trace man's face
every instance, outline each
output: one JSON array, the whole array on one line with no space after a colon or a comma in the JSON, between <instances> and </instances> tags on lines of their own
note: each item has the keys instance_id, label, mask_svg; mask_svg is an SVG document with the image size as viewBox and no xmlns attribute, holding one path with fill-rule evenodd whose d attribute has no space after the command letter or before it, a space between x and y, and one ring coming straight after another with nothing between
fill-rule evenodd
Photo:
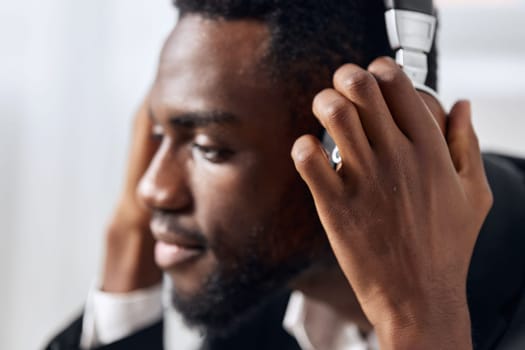
<instances>
[{"instance_id":1,"label":"man's face","mask_svg":"<svg viewBox=\"0 0 525 350\"><path fill-rule=\"evenodd\" d=\"M269 48L269 35L266 25L252 21L218 21L195 16L187 16L181 19L169 38L162 53L158 74L151 97L152 117L162 135L158 150L139 187L142 198L153 211L152 230L157 241L156 261L172 280L174 304L191 323L217 329L250 310L269 294L275 291L326 253L327 245L308 191L295 170L290 155L293 142L304 131L294 124L282 87L272 82L262 61Z\"/></svg>"}]
</instances>

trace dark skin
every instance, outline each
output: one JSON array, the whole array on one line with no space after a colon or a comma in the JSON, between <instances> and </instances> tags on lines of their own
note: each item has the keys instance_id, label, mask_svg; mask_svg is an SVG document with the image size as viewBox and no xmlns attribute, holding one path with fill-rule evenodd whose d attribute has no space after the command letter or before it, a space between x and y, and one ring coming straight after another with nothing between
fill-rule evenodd
<instances>
[{"instance_id":1,"label":"dark skin","mask_svg":"<svg viewBox=\"0 0 525 350\"><path fill-rule=\"evenodd\" d=\"M465 290L467 274L474 246L481 227L492 204L492 197L483 168L478 142L472 127L469 103L459 103L453 108L445 139L430 110L413 88L410 81L391 59L381 58L372 63L366 71L354 65L345 65L334 74L334 88L325 90L318 94L313 103L314 113L342 148L343 165L335 173L330 169L317 140L307 135L296 142L292 153L298 169L312 191L321 220L343 271L353 288L364 313L378 334L383 349L428 348L459 349L471 348L469 315Z\"/></svg>"},{"instance_id":2,"label":"dark skin","mask_svg":"<svg viewBox=\"0 0 525 350\"><path fill-rule=\"evenodd\" d=\"M328 237L340 265L315 265L295 279L290 286L330 306L365 330L376 329L383 349L415 349L420 348L471 349L469 324L465 292L466 274L474 243L491 202L467 105L459 103L452 111L445 140L444 114L435 101L414 91L407 79L390 59L379 59L366 70L352 65L343 66L334 76L334 86L316 96L313 109L320 123L328 129L341 149L344 163L337 172L330 169L318 142L311 136L297 137L309 131L290 125L289 106L282 87L274 85L260 63L268 47L269 33L263 24L251 21L216 21L188 15L180 20L167 42L162 55L157 79L151 92L137 116L126 184L108 232L103 287L107 292L127 292L159 283L162 275L154 262L152 233L148 226L151 211L168 211L176 222L185 229L200 231L210 244L227 241L217 249L212 249L182 268L165 270L183 294L192 295L218 264L227 264L242 248L251 227L260 225L268 236L270 260L278 264L285 261L290 251L315 248ZM228 122L199 124L191 127L173 121L189 114L199 117L211 111L226 112L235 119ZM317 207L292 204L305 200L308 191L301 178L307 183ZM154 122L162 127L163 138L159 142L150 137ZM290 229L290 216L310 224ZM310 232L321 220L325 232ZM389 200L395 187L396 211ZM293 157L298 173L289 157L293 144ZM138 199L134 194L142 176Z\"/></svg>"},{"instance_id":3,"label":"dark skin","mask_svg":"<svg viewBox=\"0 0 525 350\"><path fill-rule=\"evenodd\" d=\"M259 69L262 56L266 54L269 36L266 28L259 23L246 21L232 22L219 22L188 16L180 21L165 45L161 59L158 76L150 94L137 115L125 194L110 227L103 287L107 291L124 292L157 283L161 277L155 272L150 280L144 269L158 270L153 263L151 231L149 227L151 211L163 211L172 213L171 219L184 229L201 232L210 245L221 245L222 249L209 250L186 271L167 269L181 293L192 294L201 287L201 281L217 266L217 260L227 264L229 259L247 247L243 239L254 226L264 229L268 235L264 241L273 242L268 248L268 258L278 264L289 255L290 250L304 249L305 241L312 247L327 245L319 222L308 219L315 216L314 204L305 205L305 200L310 201L306 186L297 173L289 155L294 142L304 131L292 127L287 101L282 90L271 82L267 73ZM227 114L227 120L218 122L204 122L212 112ZM160 129L162 140L151 138L151 131L156 124ZM129 267L134 255L145 261L133 268ZM291 232L289 216L297 217L304 227L295 222ZM132 233L134 239L126 239L127 232ZM134 196L138 185L139 197Z\"/></svg>"}]
</instances>

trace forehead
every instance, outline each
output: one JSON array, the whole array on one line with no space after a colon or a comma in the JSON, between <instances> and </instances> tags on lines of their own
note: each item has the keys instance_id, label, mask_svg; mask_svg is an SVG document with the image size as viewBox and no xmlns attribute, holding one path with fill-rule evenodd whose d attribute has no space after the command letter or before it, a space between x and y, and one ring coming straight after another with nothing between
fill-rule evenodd
<instances>
[{"instance_id":1,"label":"forehead","mask_svg":"<svg viewBox=\"0 0 525 350\"><path fill-rule=\"evenodd\" d=\"M184 63L190 62L204 66L217 64L223 67L225 72L229 71L230 73L248 71L252 68L253 63L260 63L260 59L266 54L269 46L270 37L268 29L264 23L253 20L234 20L212 19L196 15L186 15L180 19L165 44L161 57L160 65L161 69L169 71L177 66L177 62Z\"/></svg>"},{"instance_id":2,"label":"forehead","mask_svg":"<svg viewBox=\"0 0 525 350\"><path fill-rule=\"evenodd\" d=\"M161 55L158 73L154 89L153 103L159 108L184 112L189 111L219 109L238 114L245 114L247 109L254 110L268 106L269 101L273 105L279 105L283 95L268 74L269 70L264 61L269 49L270 37L267 26L262 22L246 20L231 20L210 19L195 15L187 15L182 17L168 38Z\"/></svg>"}]
</instances>

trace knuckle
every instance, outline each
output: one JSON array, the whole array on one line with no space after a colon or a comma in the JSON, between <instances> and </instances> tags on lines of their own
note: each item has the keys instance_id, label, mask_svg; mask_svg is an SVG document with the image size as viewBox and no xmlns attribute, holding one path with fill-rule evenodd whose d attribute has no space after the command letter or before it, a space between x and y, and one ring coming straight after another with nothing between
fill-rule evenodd
<instances>
[{"instance_id":1,"label":"knuckle","mask_svg":"<svg viewBox=\"0 0 525 350\"><path fill-rule=\"evenodd\" d=\"M297 166L303 169L308 168L311 164L315 162L317 156L318 148L310 141L303 139L294 148L294 156Z\"/></svg>"},{"instance_id":2,"label":"knuckle","mask_svg":"<svg viewBox=\"0 0 525 350\"><path fill-rule=\"evenodd\" d=\"M374 68L372 71L377 80L382 83L390 85L395 83L403 79L404 74L402 70L397 66L384 65L378 68Z\"/></svg>"},{"instance_id":3,"label":"knuckle","mask_svg":"<svg viewBox=\"0 0 525 350\"><path fill-rule=\"evenodd\" d=\"M346 76L357 70L361 70L361 68L355 64L347 63L348 64L344 64L337 69L334 74L333 77L334 82L337 81Z\"/></svg>"},{"instance_id":4,"label":"knuckle","mask_svg":"<svg viewBox=\"0 0 525 350\"><path fill-rule=\"evenodd\" d=\"M332 99L335 98L335 97L337 93L332 89L327 88L319 92L314 98L313 103L313 107L314 111L319 109L315 107L322 107L323 104Z\"/></svg>"},{"instance_id":5,"label":"knuckle","mask_svg":"<svg viewBox=\"0 0 525 350\"><path fill-rule=\"evenodd\" d=\"M327 124L332 125L339 125L346 117L348 110L348 103L344 98L340 96L339 97L332 95L333 96L328 96L320 96L316 99L314 108L318 111L319 115Z\"/></svg>"},{"instance_id":6,"label":"knuckle","mask_svg":"<svg viewBox=\"0 0 525 350\"><path fill-rule=\"evenodd\" d=\"M296 161L297 167L302 168L300 169L306 170L310 168L315 161L317 155L313 149L302 149L297 153L296 157Z\"/></svg>"},{"instance_id":7,"label":"knuckle","mask_svg":"<svg viewBox=\"0 0 525 350\"><path fill-rule=\"evenodd\" d=\"M335 81L335 85L340 87L344 92L352 93L360 93L367 92L373 87L376 82L375 79L371 73L367 71L360 68L351 67L343 66L336 74L334 79Z\"/></svg>"},{"instance_id":8,"label":"knuckle","mask_svg":"<svg viewBox=\"0 0 525 350\"><path fill-rule=\"evenodd\" d=\"M392 57L387 56L384 56L377 58L370 63L368 67L368 70L373 71L384 69L395 69L399 68L399 66Z\"/></svg>"},{"instance_id":9,"label":"knuckle","mask_svg":"<svg viewBox=\"0 0 525 350\"><path fill-rule=\"evenodd\" d=\"M347 105L344 101L340 100L335 100L325 105L323 113L326 122L329 127L337 127L342 124L347 117Z\"/></svg>"}]
</instances>

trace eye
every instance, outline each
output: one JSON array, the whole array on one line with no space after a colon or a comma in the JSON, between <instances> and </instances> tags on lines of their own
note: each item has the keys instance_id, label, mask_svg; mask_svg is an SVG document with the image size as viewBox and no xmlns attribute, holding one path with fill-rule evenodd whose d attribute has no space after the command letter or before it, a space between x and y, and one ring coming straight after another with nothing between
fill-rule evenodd
<instances>
[{"instance_id":1,"label":"eye","mask_svg":"<svg viewBox=\"0 0 525 350\"><path fill-rule=\"evenodd\" d=\"M200 156L210 162L215 163L219 163L227 161L234 153L230 150L222 148L210 146L206 146L194 143L192 146L194 152L198 152L199 156Z\"/></svg>"}]
</instances>

